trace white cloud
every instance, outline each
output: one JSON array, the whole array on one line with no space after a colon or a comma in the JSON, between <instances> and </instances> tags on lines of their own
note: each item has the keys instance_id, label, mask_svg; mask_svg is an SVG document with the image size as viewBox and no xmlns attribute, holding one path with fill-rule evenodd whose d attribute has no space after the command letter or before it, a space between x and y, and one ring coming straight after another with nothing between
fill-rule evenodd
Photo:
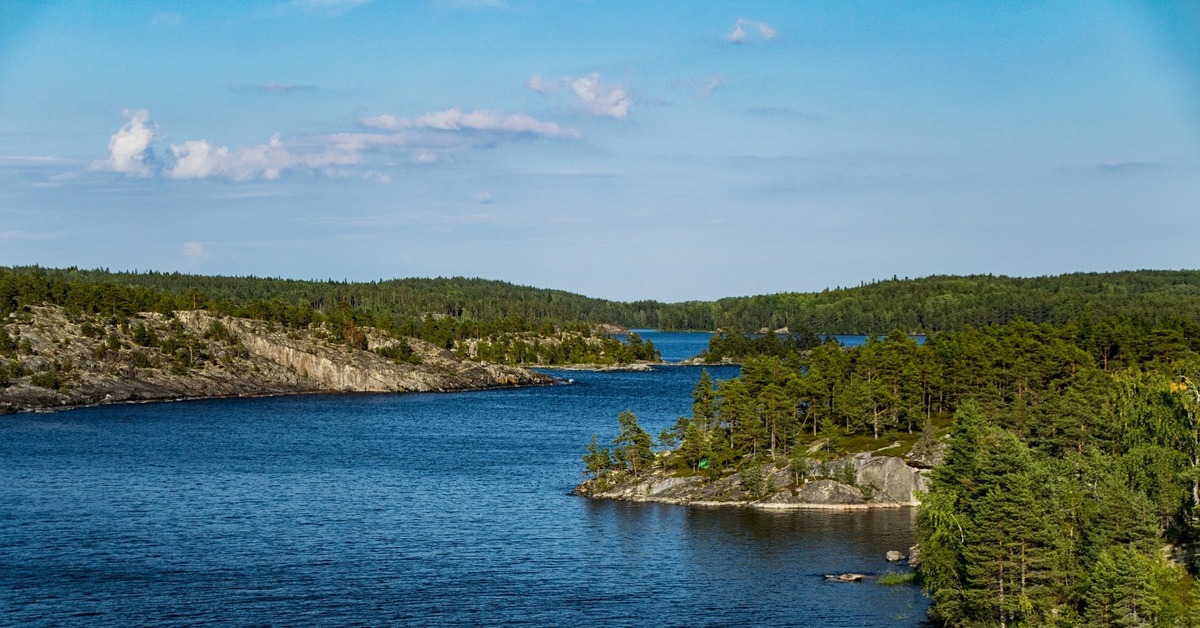
<instances>
[{"instance_id":1,"label":"white cloud","mask_svg":"<svg viewBox=\"0 0 1200 628\"><path fill-rule=\"evenodd\" d=\"M540 75L534 74L526 81L526 87L532 91L542 94L546 94L557 93L562 87L563 81L545 81Z\"/></svg>"},{"instance_id":2,"label":"white cloud","mask_svg":"<svg viewBox=\"0 0 1200 628\"><path fill-rule=\"evenodd\" d=\"M192 261L197 261L209 257L209 254L203 244L195 242L186 242L182 247L181 251L184 257Z\"/></svg>"},{"instance_id":3,"label":"white cloud","mask_svg":"<svg viewBox=\"0 0 1200 628\"><path fill-rule=\"evenodd\" d=\"M526 115L487 110L464 111L456 107L411 118L401 118L386 114L360 120L359 124L379 132L339 133L311 136L285 141L277 134L265 143L240 148L216 145L203 138L171 144L162 162L155 158L151 145L157 134L146 111L125 112L129 120L110 140L108 158L92 164L91 169L119 172L140 176L162 175L176 180L222 178L238 181L279 179L287 172L306 172L333 178L361 178L378 183L389 183L391 177L371 168L368 160L374 152L384 155L406 155L409 161L419 164L441 163L468 151L524 138L579 139L583 135L580 131ZM33 166L41 163L44 158L19 158L0 155L0 167Z\"/></svg>"},{"instance_id":4,"label":"white cloud","mask_svg":"<svg viewBox=\"0 0 1200 628\"><path fill-rule=\"evenodd\" d=\"M128 118L127 123L116 133L111 136L109 144L109 158L92 163L91 169L125 173L130 176L148 176L152 174L150 144L156 135L156 129L149 124L149 113L145 110L127 110L122 113Z\"/></svg>"},{"instance_id":5,"label":"white cloud","mask_svg":"<svg viewBox=\"0 0 1200 628\"><path fill-rule=\"evenodd\" d=\"M726 41L734 43L742 43L754 36L754 32L757 32L759 38L769 41L775 39L778 34L774 28L763 22L759 22L743 18L738 18L735 22L734 26L731 32L725 37Z\"/></svg>"},{"instance_id":6,"label":"white cloud","mask_svg":"<svg viewBox=\"0 0 1200 628\"><path fill-rule=\"evenodd\" d=\"M724 77L719 75L715 75L701 85L693 94L698 98L706 98L712 95L717 90L723 87L726 83Z\"/></svg>"},{"instance_id":7,"label":"white cloud","mask_svg":"<svg viewBox=\"0 0 1200 628\"><path fill-rule=\"evenodd\" d=\"M593 73L589 76L575 79L570 82L570 87L578 98L580 108L587 114L599 117L625 118L629 112L631 101L624 87L615 83L602 83L598 73Z\"/></svg>"},{"instance_id":8,"label":"white cloud","mask_svg":"<svg viewBox=\"0 0 1200 628\"><path fill-rule=\"evenodd\" d=\"M486 190L475 193L474 197L476 201L482 204L489 204L495 201L491 192Z\"/></svg>"},{"instance_id":9,"label":"white cloud","mask_svg":"<svg viewBox=\"0 0 1200 628\"><path fill-rule=\"evenodd\" d=\"M170 150L176 161L168 174L173 179L200 179L217 176L243 181L259 178L270 180L278 179L285 170L311 170L324 169L333 173L339 172L334 166L356 165L363 161L358 151L341 146L317 143L310 145L294 144L285 146L275 134L268 143L234 150L224 147L215 147L206 140L195 140L173 145Z\"/></svg>"},{"instance_id":10,"label":"white cloud","mask_svg":"<svg viewBox=\"0 0 1200 628\"><path fill-rule=\"evenodd\" d=\"M415 118L400 118L387 114L361 119L360 124L369 128L391 131L397 131L413 129L426 129L444 131L471 131L534 135L548 138L577 139L581 137L581 133L576 130L562 127L556 123L538 120L524 114L508 114L500 111L480 110L465 112L455 107L450 109L431 113Z\"/></svg>"}]
</instances>

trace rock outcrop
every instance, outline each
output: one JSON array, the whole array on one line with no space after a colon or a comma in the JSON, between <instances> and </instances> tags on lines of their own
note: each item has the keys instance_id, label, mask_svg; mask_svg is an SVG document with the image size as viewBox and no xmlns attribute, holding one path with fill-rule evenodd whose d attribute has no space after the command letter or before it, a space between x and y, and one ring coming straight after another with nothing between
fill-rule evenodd
<instances>
[{"instance_id":1,"label":"rock outcrop","mask_svg":"<svg viewBox=\"0 0 1200 628\"><path fill-rule=\"evenodd\" d=\"M554 378L524 369L470 362L423 341L408 338L394 339L377 330L363 329L368 342L366 350L332 342L323 329L287 329L262 321L215 316L205 311L180 311L168 316L147 312L129 320L80 315L69 316L59 307L37 307L12 315L2 326L16 348L0 356L0 412L15 412L116 402L326 392L432 392L552 384ZM385 357L391 347L394 353L412 356L407 362Z\"/></svg>"},{"instance_id":2,"label":"rock outcrop","mask_svg":"<svg viewBox=\"0 0 1200 628\"><path fill-rule=\"evenodd\" d=\"M919 504L916 493L927 489L927 480L922 470L908 465L902 458L865 453L827 462L800 475L787 466L779 468L766 467L749 478L745 472L714 479L699 475L676 476L659 471L634 477L613 473L583 483L574 489L576 494L595 498L700 505L738 505L765 508L818 508L849 509L915 506Z\"/></svg>"}]
</instances>

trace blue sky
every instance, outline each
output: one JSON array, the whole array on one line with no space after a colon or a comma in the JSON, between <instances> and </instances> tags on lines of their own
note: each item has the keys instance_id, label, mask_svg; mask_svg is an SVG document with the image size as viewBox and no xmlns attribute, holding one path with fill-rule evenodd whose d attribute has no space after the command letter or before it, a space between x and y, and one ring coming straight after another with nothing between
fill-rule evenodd
<instances>
[{"instance_id":1,"label":"blue sky","mask_svg":"<svg viewBox=\"0 0 1200 628\"><path fill-rule=\"evenodd\" d=\"M477 276L624 300L647 298L671 301L845 286L896 276L987 273L1029 276L1068 272L1200 266L1200 4L1185 2L782 2L439 0L272 0L257 2L15 2L0 3L0 263L354 280L417 276Z\"/></svg>"}]
</instances>

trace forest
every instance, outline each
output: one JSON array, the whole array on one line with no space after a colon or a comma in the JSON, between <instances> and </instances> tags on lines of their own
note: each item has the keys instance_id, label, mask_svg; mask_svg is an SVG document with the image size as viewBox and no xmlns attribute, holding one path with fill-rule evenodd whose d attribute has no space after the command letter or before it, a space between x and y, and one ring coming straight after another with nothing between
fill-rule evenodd
<instances>
[{"instance_id":1,"label":"forest","mask_svg":"<svg viewBox=\"0 0 1200 628\"><path fill-rule=\"evenodd\" d=\"M840 334L886 334L897 328L911 334L949 331L1021 320L1037 323L1068 324L1089 317L1096 319L1131 317L1152 322L1175 317L1200 318L1200 271L1133 271L1022 278L989 275L898 278L807 293L796 292L673 303L648 300L625 303L587 297L559 290L540 289L491 280L462 278L394 279L367 282L313 281L273 278L208 276L173 273L41 268L35 266L0 268L0 301L5 299L15 277L35 277L42 281L131 287L177 298L197 294L212 302L230 304L273 316L301 316L304 311L328 313L343 303L359 316L396 320L433 316L462 321L520 320L527 324L544 321L617 324L624 327L669 330L730 330L739 332L788 329L795 333Z\"/></svg>"},{"instance_id":2,"label":"forest","mask_svg":"<svg viewBox=\"0 0 1200 628\"><path fill-rule=\"evenodd\" d=\"M622 412L611 449L592 441L584 458L589 474L638 473L659 464L684 475L702 473L717 478L738 472L751 479L765 462L804 474L841 455L884 448L890 443L947 442L946 461L932 470L931 487L919 510L920 578L933 599L933 617L953 626L1034 625L1197 625L1200 591L1193 583L1200 541L1200 388L1200 322L1185 317L1159 320L1106 318L1065 325L1022 321L930 335L922 344L899 330L850 349L831 341L785 355L747 356L738 378L713 383L704 371L693 392L693 411L659 436L658 449L632 413Z\"/></svg>"},{"instance_id":3,"label":"forest","mask_svg":"<svg viewBox=\"0 0 1200 628\"><path fill-rule=\"evenodd\" d=\"M69 314L103 315L117 324L135 317L138 312L157 312L165 315L177 310L200 309L220 314L271 322L287 328L323 327L331 341L365 349L368 341L361 327L375 327L395 337L406 336L421 339L469 358L505 364L596 364L607 365L659 360L657 348L634 335L624 340L608 335L587 322L573 319L527 318L514 314L479 319L459 312L457 317L434 311L408 315L385 309L368 307L348 293L333 291L313 301L300 297L289 303L276 288L292 284L273 280L231 281L246 291L232 290L218 278L182 289L182 284L149 282L145 285L98 279L115 277L107 273L0 268L0 319L25 306L59 305ZM402 362L413 357L407 354L387 356ZM163 277L150 272L137 277Z\"/></svg>"}]
</instances>

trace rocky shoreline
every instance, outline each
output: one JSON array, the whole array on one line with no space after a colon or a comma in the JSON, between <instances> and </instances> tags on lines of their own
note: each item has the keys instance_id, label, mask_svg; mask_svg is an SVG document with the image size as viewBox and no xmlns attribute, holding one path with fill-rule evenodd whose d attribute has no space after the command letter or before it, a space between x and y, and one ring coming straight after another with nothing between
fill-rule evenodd
<instances>
[{"instance_id":1,"label":"rocky shoreline","mask_svg":"<svg viewBox=\"0 0 1200 628\"><path fill-rule=\"evenodd\" d=\"M928 489L927 466L896 456L878 456L868 452L832 460L801 471L790 465L779 466L765 465L759 470L741 472L718 478L701 475L681 475L660 470L637 475L614 472L584 482L574 489L573 494L591 498L710 507L747 507L765 509L798 509L853 510L914 507L919 505L918 494Z\"/></svg>"},{"instance_id":2,"label":"rocky shoreline","mask_svg":"<svg viewBox=\"0 0 1200 628\"><path fill-rule=\"evenodd\" d=\"M0 414L64 409L113 403L324 393L445 392L557 384L555 377L521 368L476 363L417 339L391 337L377 330L361 328L365 342L359 349L332 341L323 329L285 329L263 321L217 316L205 311L179 311L168 315L145 313L119 321L97 316L66 314L62 308L46 306L15 313L0 325L14 348L0 358ZM401 349L413 359L404 362L384 356Z\"/></svg>"}]
</instances>

